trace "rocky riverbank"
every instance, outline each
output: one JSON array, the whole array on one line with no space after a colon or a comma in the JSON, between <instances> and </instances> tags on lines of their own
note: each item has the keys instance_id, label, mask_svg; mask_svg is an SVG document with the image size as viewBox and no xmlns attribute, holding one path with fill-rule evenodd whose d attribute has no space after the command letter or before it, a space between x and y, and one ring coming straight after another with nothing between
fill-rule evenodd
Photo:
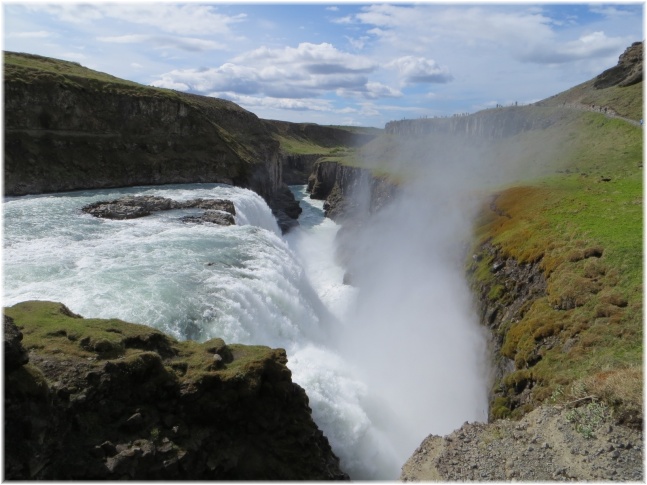
<instances>
[{"instance_id":1,"label":"rocky riverbank","mask_svg":"<svg viewBox=\"0 0 647 485\"><path fill-rule=\"evenodd\" d=\"M284 350L258 346L229 345L217 338L201 344L191 341L179 342L151 328L115 320L84 319L57 302L23 302L5 310L4 336L5 380L4 478L11 480L124 480L312 480L347 479L327 440L313 421L305 390L292 382Z\"/></svg>"}]
</instances>

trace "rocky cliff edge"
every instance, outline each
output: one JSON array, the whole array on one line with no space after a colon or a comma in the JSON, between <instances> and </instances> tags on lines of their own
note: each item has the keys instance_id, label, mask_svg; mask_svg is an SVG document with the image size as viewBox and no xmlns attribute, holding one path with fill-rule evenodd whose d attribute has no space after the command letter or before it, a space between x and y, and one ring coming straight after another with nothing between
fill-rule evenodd
<instances>
[{"instance_id":1,"label":"rocky cliff edge","mask_svg":"<svg viewBox=\"0 0 647 485\"><path fill-rule=\"evenodd\" d=\"M4 479L70 479L259 480L317 480L346 478L324 435L313 422L305 391L292 381L284 350L258 346L230 345L217 338L203 343L179 342L149 327L113 320L83 319L59 303L30 301L5 309L4 334L5 381L4 428Z\"/></svg>"}]
</instances>

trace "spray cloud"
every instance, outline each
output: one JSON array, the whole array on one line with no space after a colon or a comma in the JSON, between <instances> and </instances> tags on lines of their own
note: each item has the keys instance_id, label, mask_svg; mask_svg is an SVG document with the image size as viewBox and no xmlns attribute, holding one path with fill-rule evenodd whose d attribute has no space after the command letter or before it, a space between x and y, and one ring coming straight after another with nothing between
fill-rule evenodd
<instances>
[{"instance_id":1,"label":"spray cloud","mask_svg":"<svg viewBox=\"0 0 647 485\"><path fill-rule=\"evenodd\" d=\"M461 426L464 421L486 421L490 369L487 348L487 333L479 324L474 304L465 276L465 260L471 239L473 221L484 191L516 178L519 173L490 141L444 134L421 137L396 136L376 151L366 150L364 164L398 173L405 179L394 200L376 213L362 214L347 222L349 229L341 232L339 241L353 281L359 289L355 307L346 318L340 333L339 347L346 358L360 369L376 401L383 405L382 428L397 450L402 464L429 433L445 435ZM355 191L356 207L366 207L370 192L369 184L362 184L363 189Z\"/></svg>"}]
</instances>

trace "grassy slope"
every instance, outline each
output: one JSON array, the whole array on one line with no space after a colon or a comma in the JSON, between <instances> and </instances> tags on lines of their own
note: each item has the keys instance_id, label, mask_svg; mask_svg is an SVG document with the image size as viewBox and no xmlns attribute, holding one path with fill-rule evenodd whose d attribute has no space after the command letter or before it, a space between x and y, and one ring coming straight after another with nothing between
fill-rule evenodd
<instances>
[{"instance_id":1,"label":"grassy slope","mask_svg":"<svg viewBox=\"0 0 647 485\"><path fill-rule=\"evenodd\" d=\"M86 68L77 63L28 54L9 52L4 51L4 60L5 77L29 83L45 78L49 79L53 78L62 83L73 84L95 87L103 86L103 89L112 89L133 94L137 93L144 94L177 97L178 93L170 90L154 88L118 78L111 75Z\"/></svg>"},{"instance_id":2,"label":"grassy slope","mask_svg":"<svg viewBox=\"0 0 647 485\"><path fill-rule=\"evenodd\" d=\"M607 118L600 114L582 113L578 118L561 127L562 141L569 140L558 164L563 169L551 176L530 180L502 191L496 202L500 215L485 206L476 228L477 244L489 240L522 262L540 261L548 283L548 295L534 302L521 321L511 324L501 353L515 361L517 371L507 378L508 392L512 392L516 382L527 378L534 383L531 404L512 413L518 416L545 399L568 400L586 393L604 399L620 413L642 413L642 238L643 230L642 155L643 149L642 130L621 120ZM547 337L556 338L557 344L549 349L541 346ZM526 133L522 137L541 139L546 134L540 132ZM575 302L576 308L558 309L567 300ZM530 362L532 355L538 353L543 357L537 364ZM586 257L601 252L601 257Z\"/></svg>"},{"instance_id":3,"label":"grassy slope","mask_svg":"<svg viewBox=\"0 0 647 485\"><path fill-rule=\"evenodd\" d=\"M615 86L604 89L596 89L593 87L594 81L593 79L543 101L542 104L553 106L557 106L563 103L568 103L581 104L587 106L593 105L613 108L621 116L637 121L644 118L643 112L642 97L643 83L639 83L626 87L621 87Z\"/></svg>"},{"instance_id":4,"label":"grassy slope","mask_svg":"<svg viewBox=\"0 0 647 485\"><path fill-rule=\"evenodd\" d=\"M308 124L292 124L294 128L302 128L290 130L276 130L273 136L280 144L281 150L288 155L319 155L326 160L333 160L342 163L352 160L356 147L349 137L349 142L345 142L334 136L326 136L326 132L331 130L361 135L378 135L382 130L371 128L344 126L337 125L333 126L320 126L321 130L317 130L318 125ZM310 127L319 135L315 137L303 128Z\"/></svg>"},{"instance_id":5,"label":"grassy slope","mask_svg":"<svg viewBox=\"0 0 647 485\"><path fill-rule=\"evenodd\" d=\"M87 68L78 63L29 54L3 51L3 65L5 72L5 77L14 81L29 83L52 79L61 83L83 88L105 92L110 91L126 94L133 96L159 97L182 101L195 106L213 107L244 112L245 111L234 103L226 100L204 96L199 96L167 89L144 85Z\"/></svg>"}]
</instances>

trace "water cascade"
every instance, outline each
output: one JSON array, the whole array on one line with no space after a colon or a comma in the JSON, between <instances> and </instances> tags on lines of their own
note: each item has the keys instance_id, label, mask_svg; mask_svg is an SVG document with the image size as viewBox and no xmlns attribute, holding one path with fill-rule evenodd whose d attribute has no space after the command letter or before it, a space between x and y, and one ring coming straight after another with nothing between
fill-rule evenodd
<instances>
[{"instance_id":1,"label":"water cascade","mask_svg":"<svg viewBox=\"0 0 647 485\"><path fill-rule=\"evenodd\" d=\"M227 342L285 347L294 379L307 391L315 420L327 436L344 469L354 479L397 479L400 467L426 433L436 432L427 416L413 432L409 430L427 404L428 393L407 395L405 400L419 403L399 411L403 393L411 392L396 382L404 377L393 373L387 364L403 350L397 347L397 306L386 316L394 318L393 339L386 341L382 320L365 311L380 294L379 285L360 290L342 283L344 270L333 260L337 224L323 217L322 203L305 197L303 186L292 188L305 210L300 219L301 226L282 237L267 205L256 193L216 183L85 191L4 199L4 306L32 299L59 301L84 317L113 318L150 325L180 339L204 340L220 336ZM225 227L183 222L179 219L196 209L155 213L144 218L121 221L97 219L80 211L81 206L101 200L111 200L127 194L156 195L174 199L225 198L234 201L237 225ZM458 406L460 416L444 423L453 428L464 420L480 418L470 405ZM416 383L423 389L452 386L438 377L443 373L435 369L428 381ZM445 333L452 339L456 336L436 324L430 353L443 344ZM371 319L378 323L378 332L370 331ZM443 415L430 418L443 423ZM402 329L413 332L412 323ZM450 280L447 292L455 286ZM383 369L374 365L384 361ZM401 397L391 400L393 392ZM369 363L374 369L361 368ZM426 411L437 412L433 405Z\"/></svg>"}]
</instances>

